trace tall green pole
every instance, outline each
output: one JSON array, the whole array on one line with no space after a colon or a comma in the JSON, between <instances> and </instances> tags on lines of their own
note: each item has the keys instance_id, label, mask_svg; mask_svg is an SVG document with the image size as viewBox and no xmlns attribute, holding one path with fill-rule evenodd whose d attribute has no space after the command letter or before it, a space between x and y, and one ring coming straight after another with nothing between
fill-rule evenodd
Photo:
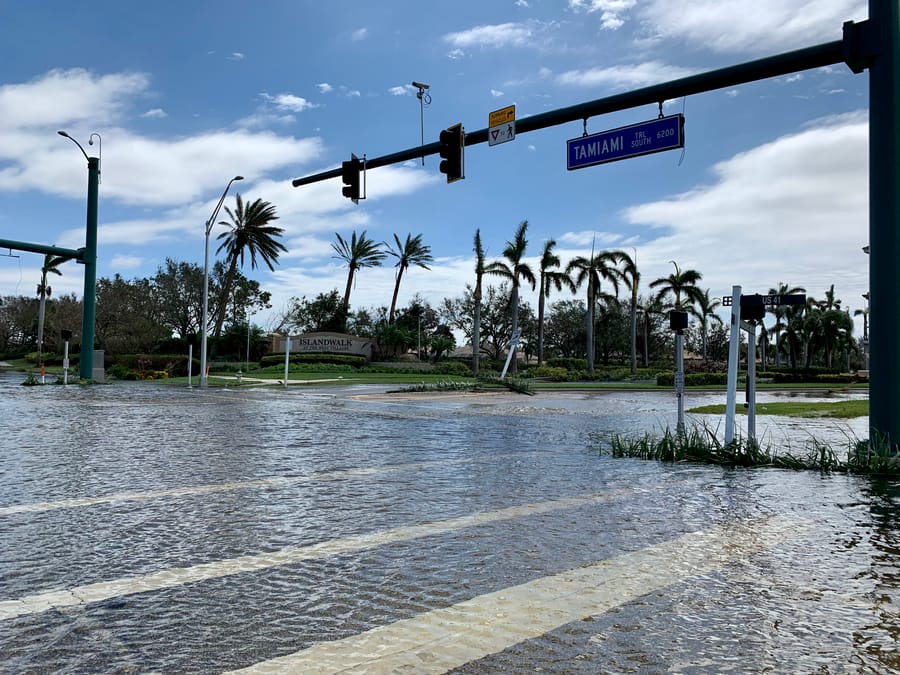
<instances>
[{"instance_id":1,"label":"tall green pole","mask_svg":"<svg viewBox=\"0 0 900 675\"><path fill-rule=\"evenodd\" d=\"M870 439L873 443L882 440L895 450L900 442L900 202L900 136L897 129L900 119L900 0L869 0L869 19L873 30L870 69L869 169L870 319Z\"/></svg>"},{"instance_id":2,"label":"tall green pole","mask_svg":"<svg viewBox=\"0 0 900 675\"><path fill-rule=\"evenodd\" d=\"M93 378L95 327L97 238L98 220L98 196L100 161L98 157L88 157L88 187L86 225L86 241L82 261L84 265L84 282L82 332L80 362L80 378L87 381Z\"/></svg>"}]
</instances>

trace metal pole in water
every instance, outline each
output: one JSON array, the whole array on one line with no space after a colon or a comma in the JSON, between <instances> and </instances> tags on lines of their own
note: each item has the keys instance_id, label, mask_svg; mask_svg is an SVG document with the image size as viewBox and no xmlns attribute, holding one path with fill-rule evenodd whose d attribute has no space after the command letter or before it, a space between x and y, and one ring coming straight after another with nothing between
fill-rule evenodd
<instances>
[{"instance_id":1,"label":"metal pole in water","mask_svg":"<svg viewBox=\"0 0 900 675\"><path fill-rule=\"evenodd\" d=\"M187 371L188 387L192 389L192 369L193 349L193 345L189 343L189 351L188 358Z\"/></svg>"},{"instance_id":2,"label":"metal pole in water","mask_svg":"<svg viewBox=\"0 0 900 675\"><path fill-rule=\"evenodd\" d=\"M755 441L756 436L755 429L755 396L756 392L755 373L756 369L755 365L756 355L756 324L751 322L748 326L748 359L747 382L747 397L748 411L747 432L749 441Z\"/></svg>"},{"instance_id":3,"label":"metal pole in water","mask_svg":"<svg viewBox=\"0 0 900 675\"><path fill-rule=\"evenodd\" d=\"M676 361L674 377L677 402L677 425L676 430L678 434L684 434L684 374L683 343L684 337L681 328L676 332L675 341L675 357Z\"/></svg>"},{"instance_id":4,"label":"metal pole in water","mask_svg":"<svg viewBox=\"0 0 900 675\"><path fill-rule=\"evenodd\" d=\"M733 442L734 436L737 377L738 373L738 361L740 338L740 310L741 286L735 285L732 290L732 311L730 329L730 335L727 382L726 416L725 437L725 444Z\"/></svg>"},{"instance_id":5,"label":"metal pole in water","mask_svg":"<svg viewBox=\"0 0 900 675\"><path fill-rule=\"evenodd\" d=\"M290 360L291 344L291 340L289 335L285 339L285 355L284 378L284 387L287 388L288 384L289 366Z\"/></svg>"}]
</instances>

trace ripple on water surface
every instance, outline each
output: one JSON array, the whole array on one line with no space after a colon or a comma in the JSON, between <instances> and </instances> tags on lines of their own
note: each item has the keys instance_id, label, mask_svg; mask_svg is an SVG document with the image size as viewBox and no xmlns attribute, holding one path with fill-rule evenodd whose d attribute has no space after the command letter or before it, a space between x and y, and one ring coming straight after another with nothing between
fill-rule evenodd
<instances>
[{"instance_id":1,"label":"ripple on water surface","mask_svg":"<svg viewBox=\"0 0 900 675\"><path fill-rule=\"evenodd\" d=\"M740 520L777 517L807 524L805 534L712 571L705 571L458 667L457 672L890 672L898 669L900 554L898 486L850 477L615 460L591 450L591 432L652 430L673 417L674 397L660 394L571 394L401 401L349 396L339 390L194 391L117 383L106 387L20 387L13 377L0 376L0 408L7 422L0 448L0 507L44 506L0 514L0 601L202 564L228 564L240 556L276 561L289 550L369 537L385 541L284 564L0 620L0 669L11 672L218 671L247 665L604 560ZM587 495L600 495L596 501L415 534L408 528ZM86 500L93 503L60 507L59 500Z\"/></svg>"}]
</instances>

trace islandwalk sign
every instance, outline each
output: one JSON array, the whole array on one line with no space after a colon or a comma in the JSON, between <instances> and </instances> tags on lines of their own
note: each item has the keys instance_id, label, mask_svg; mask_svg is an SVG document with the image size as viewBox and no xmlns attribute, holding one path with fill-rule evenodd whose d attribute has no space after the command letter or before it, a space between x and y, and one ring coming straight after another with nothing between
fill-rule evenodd
<instances>
[{"instance_id":1,"label":"islandwalk sign","mask_svg":"<svg viewBox=\"0 0 900 675\"><path fill-rule=\"evenodd\" d=\"M567 169L572 170L633 157L684 147L684 117L681 113L636 124L573 139L567 141Z\"/></svg>"}]
</instances>

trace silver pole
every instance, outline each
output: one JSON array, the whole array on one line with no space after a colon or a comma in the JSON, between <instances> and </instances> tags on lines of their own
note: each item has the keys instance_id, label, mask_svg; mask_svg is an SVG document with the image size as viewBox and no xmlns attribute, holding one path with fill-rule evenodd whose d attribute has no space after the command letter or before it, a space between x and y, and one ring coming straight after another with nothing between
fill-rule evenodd
<instances>
[{"instance_id":1,"label":"silver pole","mask_svg":"<svg viewBox=\"0 0 900 675\"><path fill-rule=\"evenodd\" d=\"M64 352L63 367L64 385L67 384L69 364L69 342L67 339L64 343Z\"/></svg>"},{"instance_id":2,"label":"silver pole","mask_svg":"<svg viewBox=\"0 0 900 675\"><path fill-rule=\"evenodd\" d=\"M289 365L290 361L291 345L291 340L290 336L286 336L285 341L285 354L284 377L284 386L286 389L288 385Z\"/></svg>"},{"instance_id":3,"label":"silver pole","mask_svg":"<svg viewBox=\"0 0 900 675\"><path fill-rule=\"evenodd\" d=\"M199 385L202 390L208 387L207 345L208 321L208 293L209 271L209 239L211 231L218 213L233 182L243 180L243 176L235 176L228 183L219 201L205 226L204 282L203 287L203 298L201 322L202 337L201 342L201 360L199 380Z\"/></svg>"},{"instance_id":4,"label":"silver pole","mask_svg":"<svg viewBox=\"0 0 900 675\"><path fill-rule=\"evenodd\" d=\"M755 406L756 384L755 379L756 363L756 328L755 324L748 325L748 361L747 384L748 410L747 433L749 442L755 441L756 436L755 429Z\"/></svg>"},{"instance_id":5,"label":"silver pole","mask_svg":"<svg viewBox=\"0 0 900 675\"><path fill-rule=\"evenodd\" d=\"M730 444L734 438L737 376L738 372L738 362L740 338L740 310L741 286L735 285L732 291L732 309L728 365L726 414L725 443Z\"/></svg>"},{"instance_id":6,"label":"silver pole","mask_svg":"<svg viewBox=\"0 0 900 675\"><path fill-rule=\"evenodd\" d=\"M676 430L678 434L684 434L684 377L683 346L684 337L680 328L675 337L675 347L676 369L674 374L677 403L677 425Z\"/></svg>"},{"instance_id":7,"label":"silver pole","mask_svg":"<svg viewBox=\"0 0 900 675\"><path fill-rule=\"evenodd\" d=\"M187 371L188 387L191 388L192 386L192 368L193 348L192 344L189 344L189 353L188 358Z\"/></svg>"}]
</instances>

